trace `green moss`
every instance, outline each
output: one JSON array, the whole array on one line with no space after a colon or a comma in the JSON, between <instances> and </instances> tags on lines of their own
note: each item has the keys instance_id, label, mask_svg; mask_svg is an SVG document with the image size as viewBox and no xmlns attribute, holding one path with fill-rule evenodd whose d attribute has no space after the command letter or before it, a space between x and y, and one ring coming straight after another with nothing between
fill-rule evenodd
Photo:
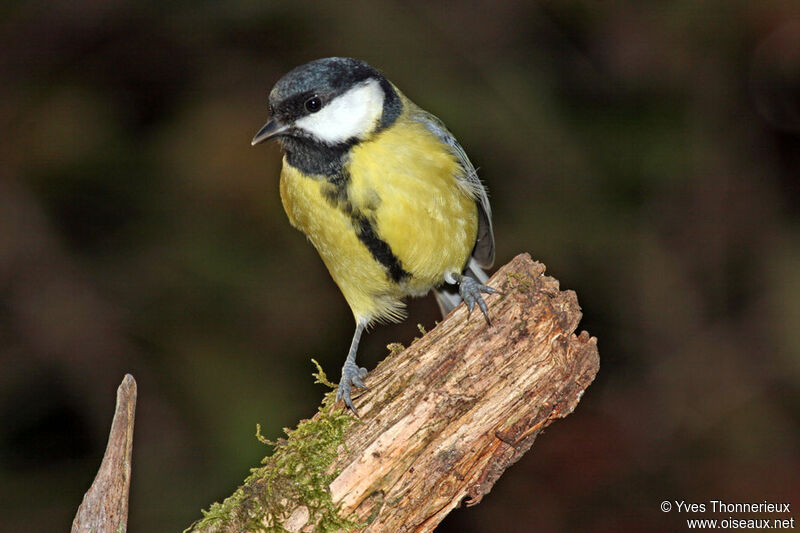
<instances>
[{"instance_id":1,"label":"green moss","mask_svg":"<svg viewBox=\"0 0 800 533\"><path fill-rule=\"evenodd\" d=\"M427 330L426 329L423 325L418 323L417 326L418 329L422 335L423 336L427 334ZM416 342L422 338L420 337L414 337L411 342L410 345L412 345Z\"/></svg>"},{"instance_id":2,"label":"green moss","mask_svg":"<svg viewBox=\"0 0 800 533\"><path fill-rule=\"evenodd\" d=\"M389 351L390 355L394 355L398 353L404 351L405 347L402 343L396 342L392 343L391 343L386 346Z\"/></svg>"},{"instance_id":3,"label":"green moss","mask_svg":"<svg viewBox=\"0 0 800 533\"><path fill-rule=\"evenodd\" d=\"M523 292L529 292L533 286L533 281L527 274L514 272L508 272L507 275L507 281L510 288L515 288Z\"/></svg>"},{"instance_id":4,"label":"green moss","mask_svg":"<svg viewBox=\"0 0 800 533\"><path fill-rule=\"evenodd\" d=\"M329 380L321 366L315 359L310 359L317 368L317 373L312 373L312 376L316 378L314 384L321 384L328 387L332 389L336 389L337 385Z\"/></svg>"},{"instance_id":5,"label":"green moss","mask_svg":"<svg viewBox=\"0 0 800 533\"><path fill-rule=\"evenodd\" d=\"M350 413L334 407L335 391L326 395L315 419L301 421L295 430L284 429L288 438L273 442L264 439L257 425L256 438L261 442L274 447L273 453L263 459L261 467L251 469L251 474L233 495L203 511L204 518L186 530L219 531L262 531L271 533L286 532L281 523L301 504L309 510L309 522L314 524L315 531L326 532L348 531L362 525L348 517L339 516L339 507L332 502L329 486L339 472L328 473L329 467L336 458L346 430L354 419ZM313 361L317 367L316 382L335 388L317 362Z\"/></svg>"}]
</instances>

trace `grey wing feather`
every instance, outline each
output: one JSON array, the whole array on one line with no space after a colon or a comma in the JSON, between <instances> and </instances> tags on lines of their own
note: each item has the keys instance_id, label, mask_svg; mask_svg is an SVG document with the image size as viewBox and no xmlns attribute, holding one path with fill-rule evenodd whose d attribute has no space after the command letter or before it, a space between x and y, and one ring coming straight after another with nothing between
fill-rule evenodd
<instances>
[{"instance_id":1,"label":"grey wing feather","mask_svg":"<svg viewBox=\"0 0 800 533\"><path fill-rule=\"evenodd\" d=\"M449 146L459 161L464 171L463 175L458 177L466 193L475 198L478 206L478 229L476 241L472 256L479 266L488 269L493 265L495 254L495 248L493 232L491 208L486 188L479 178L474 167L468 158L464 150L455 138L437 117L417 107L411 114L412 118L421 122L433 133Z\"/></svg>"}]
</instances>

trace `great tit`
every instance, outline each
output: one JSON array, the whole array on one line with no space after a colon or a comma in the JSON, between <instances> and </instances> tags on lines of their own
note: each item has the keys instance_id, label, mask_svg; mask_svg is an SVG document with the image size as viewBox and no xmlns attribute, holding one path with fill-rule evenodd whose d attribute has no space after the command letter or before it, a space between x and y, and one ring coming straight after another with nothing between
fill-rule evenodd
<instances>
[{"instance_id":1,"label":"great tit","mask_svg":"<svg viewBox=\"0 0 800 533\"><path fill-rule=\"evenodd\" d=\"M254 135L252 146L275 137L284 151L279 193L290 223L305 234L317 250L354 314L356 327L336 395L355 413L351 395L352 386L364 387L365 369L355 365L357 348L364 329L374 322L399 321L405 317L403 297L424 295L434 288L443 316L464 299L470 313L476 303L488 321L487 307L481 293L494 293L482 268L492 267L495 253L490 204L485 188L460 144L438 118L414 104L377 70L359 59L332 57L313 61L295 68L281 78L269 94L270 120Z\"/></svg>"}]
</instances>

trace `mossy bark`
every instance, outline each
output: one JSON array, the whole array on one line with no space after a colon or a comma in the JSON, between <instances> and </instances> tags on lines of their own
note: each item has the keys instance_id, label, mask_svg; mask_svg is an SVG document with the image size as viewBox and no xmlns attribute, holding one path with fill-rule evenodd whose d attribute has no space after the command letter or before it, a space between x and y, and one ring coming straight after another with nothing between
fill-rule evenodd
<instances>
[{"instance_id":1,"label":"mossy bark","mask_svg":"<svg viewBox=\"0 0 800 533\"><path fill-rule=\"evenodd\" d=\"M459 306L436 327L403 351L394 345L388 357L366 378L367 389L355 399L360 421L331 404L330 394L315 418L302 422L233 496L205 513L206 517L186 530L195 532L224 531L430 531L465 498L467 506L479 503L505 469L525 454L544 427L572 412L600 367L596 341L585 332L574 334L582 314L574 291L560 291L557 280L544 274L545 267L522 253L498 271L488 283L502 292L487 298L492 324L488 325L479 314L468 318L465 306Z\"/></svg>"}]
</instances>

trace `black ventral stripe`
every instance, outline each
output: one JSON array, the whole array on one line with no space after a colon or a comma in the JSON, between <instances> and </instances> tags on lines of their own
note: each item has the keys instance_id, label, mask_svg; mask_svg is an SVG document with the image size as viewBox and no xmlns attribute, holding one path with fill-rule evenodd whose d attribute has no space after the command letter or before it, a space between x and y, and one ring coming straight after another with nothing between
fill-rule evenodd
<instances>
[{"instance_id":1,"label":"black ventral stripe","mask_svg":"<svg viewBox=\"0 0 800 533\"><path fill-rule=\"evenodd\" d=\"M385 267L391 279L395 282L399 282L411 276L410 273L403 269L399 260L394 254L388 244L378 236L373 225L368 218L358 214L350 214L351 218L357 230L357 235L360 241L363 242L375 260Z\"/></svg>"},{"instance_id":2,"label":"black ventral stripe","mask_svg":"<svg viewBox=\"0 0 800 533\"><path fill-rule=\"evenodd\" d=\"M353 207L348 195L349 175L345 168L338 175L328 179L328 186L323 188L323 193L327 201L333 206L341 210L349 216L352 222L358 238L367 248L373 258L385 268L390 278L395 282L399 282L412 276L402 266L401 262L393 252L389 244L378 236L372 219Z\"/></svg>"}]
</instances>

